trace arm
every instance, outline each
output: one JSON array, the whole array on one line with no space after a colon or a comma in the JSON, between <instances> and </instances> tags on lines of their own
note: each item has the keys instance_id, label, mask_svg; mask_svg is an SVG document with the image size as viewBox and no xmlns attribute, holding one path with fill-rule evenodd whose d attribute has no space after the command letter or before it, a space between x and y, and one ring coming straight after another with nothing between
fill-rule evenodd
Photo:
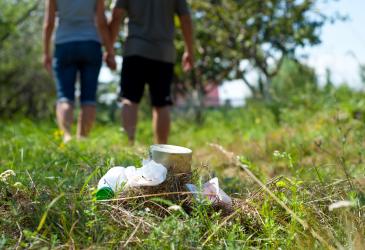
<instances>
[{"instance_id":1,"label":"arm","mask_svg":"<svg viewBox=\"0 0 365 250\"><path fill-rule=\"evenodd\" d=\"M52 34L54 29L55 23L56 9L56 5L55 0L46 0L45 12L43 28L43 64L46 70L50 73L52 73L52 65L51 46L51 42Z\"/></svg>"},{"instance_id":2,"label":"arm","mask_svg":"<svg viewBox=\"0 0 365 250\"><path fill-rule=\"evenodd\" d=\"M113 45L109 31L108 26L108 25L105 14L105 9L104 0L99 0L97 1L96 14L96 23L99 33L101 36L105 49L105 53L104 58L108 66L113 70L115 70L116 66L115 60L114 57L114 50Z\"/></svg>"},{"instance_id":3,"label":"arm","mask_svg":"<svg viewBox=\"0 0 365 250\"><path fill-rule=\"evenodd\" d=\"M194 66L194 44L193 31L193 27L191 17L188 13L187 15L185 15L179 16L182 31L185 43L185 51L183 56L182 63L184 71L188 71L192 69Z\"/></svg>"},{"instance_id":4,"label":"arm","mask_svg":"<svg viewBox=\"0 0 365 250\"><path fill-rule=\"evenodd\" d=\"M116 42L119 32L120 28L120 24L121 24L126 12L125 9L116 7L114 7L112 13L112 19L110 23L109 24L109 28L111 35L111 37L113 44Z\"/></svg>"}]
</instances>

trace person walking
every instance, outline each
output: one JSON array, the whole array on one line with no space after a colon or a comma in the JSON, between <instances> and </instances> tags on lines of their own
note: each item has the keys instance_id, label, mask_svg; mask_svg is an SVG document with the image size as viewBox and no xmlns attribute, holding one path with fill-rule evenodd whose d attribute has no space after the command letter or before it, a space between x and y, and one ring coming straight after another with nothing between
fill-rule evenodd
<instances>
[{"instance_id":1,"label":"person walking","mask_svg":"<svg viewBox=\"0 0 365 250\"><path fill-rule=\"evenodd\" d=\"M44 47L43 62L45 68L51 75L53 70L56 81L57 93L58 99L56 109L58 126L64 132L64 142L69 142L72 138L71 128L73 121L73 116L75 96L75 85L77 76L79 73L80 85L80 96L81 110L78 117L77 138L80 139L88 136L96 116L96 94L99 74L102 63L102 58L101 41L103 41L106 50L105 59L109 67L115 69L114 53L107 22L104 11L104 0L46 0L43 33L43 43ZM56 18L58 18L58 24L54 41L54 54L52 57L51 48L51 42Z\"/></svg>"},{"instance_id":2,"label":"person walking","mask_svg":"<svg viewBox=\"0 0 365 250\"><path fill-rule=\"evenodd\" d=\"M122 124L128 136L130 143L134 144L137 122L138 105L143 95L145 83L149 85L150 95L153 113L152 119L155 143L163 144L167 144L170 128L170 107L172 103L170 90L173 77L173 72L176 55L174 44L175 22L175 13L179 17L185 44L185 52L182 59L183 68L186 72L194 67L193 27L190 12L186 0L117 0L112 13L112 19L109 25L112 42L116 42L122 20L128 16L128 34L124 46L123 60L121 76L121 91L120 95L122 99Z\"/></svg>"}]
</instances>

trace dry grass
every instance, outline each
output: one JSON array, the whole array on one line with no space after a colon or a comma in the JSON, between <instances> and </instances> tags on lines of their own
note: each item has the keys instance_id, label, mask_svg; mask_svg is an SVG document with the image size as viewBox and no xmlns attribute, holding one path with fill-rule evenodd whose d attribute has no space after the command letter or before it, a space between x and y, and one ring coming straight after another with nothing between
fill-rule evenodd
<instances>
[{"instance_id":1,"label":"dry grass","mask_svg":"<svg viewBox=\"0 0 365 250\"><path fill-rule=\"evenodd\" d=\"M279 124L268 124L265 115L261 117L265 124L250 124L252 117L258 116L257 110L248 109L228 115L230 123L223 124L223 114L216 115L209 126L197 127L189 123L176 128L172 140L180 145L184 145L194 150L193 176L178 177L170 176L164 184L155 188L132 189L122 193L115 199L107 202L95 202L93 195L95 185L101 176L111 167L117 165L137 165L145 155L147 146L128 147L120 142L120 134L109 128L100 127L89 141L72 144L60 149L56 141L35 125L27 124L6 128L0 146L2 171L13 168L17 175L9 184L1 187L0 219L1 223L0 246L3 242L1 236L5 235L5 246L24 248L115 248L164 249L168 248L185 249L205 248L210 249L224 248L237 249L241 248L322 249L333 247L341 249L365 249L364 237L365 233L364 201L359 202L353 207L345 207L329 211L328 206L335 202L344 200L359 201L365 190L364 172L365 158L364 148L365 136L363 124L350 118L333 119L334 112L324 111L309 117L300 116L297 121L293 115L299 115L297 111L287 114L293 117ZM195 202L184 186L184 182L202 183L215 176L219 177L221 187L233 198L234 204L232 209ZM66 195L50 208L42 230L37 233L37 226L52 200L62 193ZM251 172L262 182L262 186L236 165L236 155L240 156L240 162L248 165ZM271 196L267 190L278 198L291 212L286 209ZM293 214L308 225L308 230L294 218ZM206 142L217 142L222 146L212 147ZM277 150L282 155L276 159L273 154ZM16 182L21 182L26 189L21 188ZM145 129L150 128L150 123L145 123ZM224 152L220 147L232 152Z\"/></svg>"}]
</instances>

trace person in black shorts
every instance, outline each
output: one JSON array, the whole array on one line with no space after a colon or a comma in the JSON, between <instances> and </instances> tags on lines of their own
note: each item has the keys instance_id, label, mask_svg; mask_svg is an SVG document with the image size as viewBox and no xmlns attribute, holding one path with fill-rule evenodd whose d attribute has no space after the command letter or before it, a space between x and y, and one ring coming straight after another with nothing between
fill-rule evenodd
<instances>
[{"instance_id":1,"label":"person in black shorts","mask_svg":"<svg viewBox=\"0 0 365 250\"><path fill-rule=\"evenodd\" d=\"M170 128L170 107L172 103L170 90L173 76L174 65L176 58L176 53L173 41L175 33L174 29L175 25L174 20L175 14L178 15L180 21L185 43L185 51L182 61L184 70L187 71L193 68L194 64L194 57L192 23L189 9L186 0L117 0L113 10L112 19L109 25L112 41L115 42L119 33L120 25L124 17L128 17L128 33L123 52L123 61L121 77L122 116L123 127L127 134L130 142L134 143L137 121L138 105L143 95L145 84L149 84L151 103L153 107L153 119L154 139L155 143L162 144L167 144Z\"/></svg>"}]
</instances>

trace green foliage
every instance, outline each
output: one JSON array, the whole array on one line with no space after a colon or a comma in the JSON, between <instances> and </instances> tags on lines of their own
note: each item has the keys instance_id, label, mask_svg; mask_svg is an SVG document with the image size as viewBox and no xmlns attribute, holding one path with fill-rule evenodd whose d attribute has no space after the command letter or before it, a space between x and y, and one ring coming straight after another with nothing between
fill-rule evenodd
<instances>
[{"instance_id":1,"label":"green foliage","mask_svg":"<svg viewBox=\"0 0 365 250\"><path fill-rule=\"evenodd\" d=\"M37 5L39 4L39 1L31 0L27 0L23 1L1 1L0 4L0 48L2 48L2 44L12 35L20 32L19 25L22 25L33 11L37 9Z\"/></svg>"},{"instance_id":2,"label":"green foliage","mask_svg":"<svg viewBox=\"0 0 365 250\"><path fill-rule=\"evenodd\" d=\"M55 124L45 120L30 121L23 118L1 120L0 128L0 248L100 248L175 249L198 248L210 249L275 248L295 248L302 249L325 248L316 238L240 170L232 162L231 156L219 151L211 143L220 145L232 152L292 211L303 220L329 244L341 248L364 247L363 237L365 233L364 208L364 173L365 105L363 93L353 91L347 86L335 88L330 84L324 89L318 88L313 70L292 60L297 47L317 44L320 40L317 34L326 19L319 18L314 12L315 1L228 1L192 1L198 40L198 77L203 80L220 80L228 78L244 77L249 69L240 67L241 59L247 59L250 66L262 74L262 83L269 82L272 102L268 105L255 99L248 100L245 108L237 109L224 108L206 111L204 123L198 126L188 117L175 113L170 143L190 147L194 152L194 168L200 175L199 184L213 176L219 176L221 187L234 197L244 202L235 213L228 215L216 210L207 202L191 204L190 210L171 211L165 217L155 213L138 200L131 200L125 208L118 202L99 203L95 199L95 188L100 177L113 165L138 166L153 141L148 104L143 104L145 111L138 126L138 145L129 147L117 124L107 122L109 118L102 117L89 139L64 145ZM0 1L0 116L9 118L16 114L47 117L51 112L54 98L51 80L42 70L38 58L41 53L40 31L42 11L37 1ZM328 206L334 201L349 199L355 206L328 211ZM165 208L175 204L165 197L147 200ZM105 85L104 92L115 91L115 86ZM278 60L275 64L268 63L271 56ZM248 214L256 214L255 220Z\"/></svg>"},{"instance_id":3,"label":"green foliage","mask_svg":"<svg viewBox=\"0 0 365 250\"><path fill-rule=\"evenodd\" d=\"M364 85L365 83L365 65L360 65L359 69L360 75L361 80Z\"/></svg>"},{"instance_id":4,"label":"green foliage","mask_svg":"<svg viewBox=\"0 0 365 250\"><path fill-rule=\"evenodd\" d=\"M282 67L278 73L273 79L271 88L272 94L273 99L278 102L282 103L286 107L296 107L300 105L310 106L319 90L318 89L316 75L313 69L307 66L301 64L295 61L285 59Z\"/></svg>"},{"instance_id":5,"label":"green foliage","mask_svg":"<svg viewBox=\"0 0 365 250\"><path fill-rule=\"evenodd\" d=\"M284 0L248 1L227 0L223 1L191 1L197 41L197 80L193 79L192 75L182 73L179 59L176 69L176 82L188 82L205 83L209 81L218 84L227 79L243 79L256 96L270 96L270 81L278 73L285 58L296 58L296 50L300 47L317 45L320 41L319 32L324 23L330 19L315 9L317 1L292 1ZM55 94L53 81L41 67L41 33L43 10L43 3L37 0L25 1L0 1L0 55L1 59L0 68L0 117L10 117L16 114L25 114L31 117L46 117L53 112L53 106ZM259 85L247 81L247 74L253 71L259 75ZM176 45L179 56L183 54L183 40L180 32ZM111 106L109 114L105 116L103 120L114 119L115 102ZM101 86L101 92L108 93L116 91L114 86ZM121 31L121 37L125 37L125 32ZM107 6L112 1L107 1ZM105 108L104 104L100 105Z\"/></svg>"},{"instance_id":6,"label":"green foliage","mask_svg":"<svg viewBox=\"0 0 365 250\"><path fill-rule=\"evenodd\" d=\"M297 58L296 52L298 48L320 44L319 31L326 22L334 19L319 12L316 6L318 1L309 1L274 0L256 1L226 0L222 1L191 1L193 12L195 29L197 41L198 59L197 66L200 73L199 77L202 82L212 80L218 83L227 79L243 79L254 95L268 97L271 80L279 71L285 58ZM247 75L253 71L259 75L258 85L254 82L249 82ZM180 54L182 53L182 42L178 46Z\"/></svg>"},{"instance_id":7,"label":"green foliage","mask_svg":"<svg viewBox=\"0 0 365 250\"><path fill-rule=\"evenodd\" d=\"M283 112L288 109L300 108L305 109L321 109L322 105L321 100L316 97L322 91L328 91L328 88L323 90L319 89L317 82L317 77L313 69L296 61L288 59L285 59L281 68L276 76L272 79L272 83L270 87L270 91L272 99L270 102L267 102L269 107L275 115L276 120L280 121Z\"/></svg>"},{"instance_id":8,"label":"green foliage","mask_svg":"<svg viewBox=\"0 0 365 250\"><path fill-rule=\"evenodd\" d=\"M53 109L54 95L54 87L51 79L42 68L41 61L41 45L42 9L39 1L1 1L0 4L0 104L0 117L12 117L15 115L24 114L31 117L47 117Z\"/></svg>"},{"instance_id":9,"label":"green foliage","mask_svg":"<svg viewBox=\"0 0 365 250\"><path fill-rule=\"evenodd\" d=\"M136 147L128 147L117 126L113 124L104 125L98 124L89 139L64 145L61 141L61 135L54 124L21 120L0 123L0 210L0 245L11 248L18 246L25 248L58 247L62 246L80 248L94 247L109 248L127 247L155 249L173 248L177 249L196 248L217 249L258 248L296 248L303 249L324 248L309 231L303 231L302 226L264 192L223 154L209 144L218 144L240 156L240 160L288 207L331 245L350 247L361 243L356 235L363 235L365 228L363 199L365 186L361 182L365 172L363 142L365 138L364 123L350 113L359 108L357 103L364 98L363 94L351 92L347 87L333 91L332 95L319 91L317 97L319 103L323 98L331 103L320 110L309 108L310 112L289 105L280 122L276 124L273 112L262 103L250 102L245 109L219 110L208 111L204 126L198 126L188 120L176 118L172 128L171 143L191 147L194 152L194 167L200 175L198 182L203 182L213 175L219 176L221 187L229 194L245 201L245 206L230 218L213 208L207 203L192 203L190 211L171 211L170 215L162 216L146 209L145 204L137 200L129 200L127 209L116 202L101 203L95 201L95 187L99 179L110 167L118 165L139 165L141 158L146 156L151 137L150 119L143 118L138 128L140 135ZM332 202L347 199L358 205L329 212L328 207ZM167 197L158 197L149 201L167 208L175 204ZM258 223L246 216L255 211L259 214Z\"/></svg>"}]
</instances>

